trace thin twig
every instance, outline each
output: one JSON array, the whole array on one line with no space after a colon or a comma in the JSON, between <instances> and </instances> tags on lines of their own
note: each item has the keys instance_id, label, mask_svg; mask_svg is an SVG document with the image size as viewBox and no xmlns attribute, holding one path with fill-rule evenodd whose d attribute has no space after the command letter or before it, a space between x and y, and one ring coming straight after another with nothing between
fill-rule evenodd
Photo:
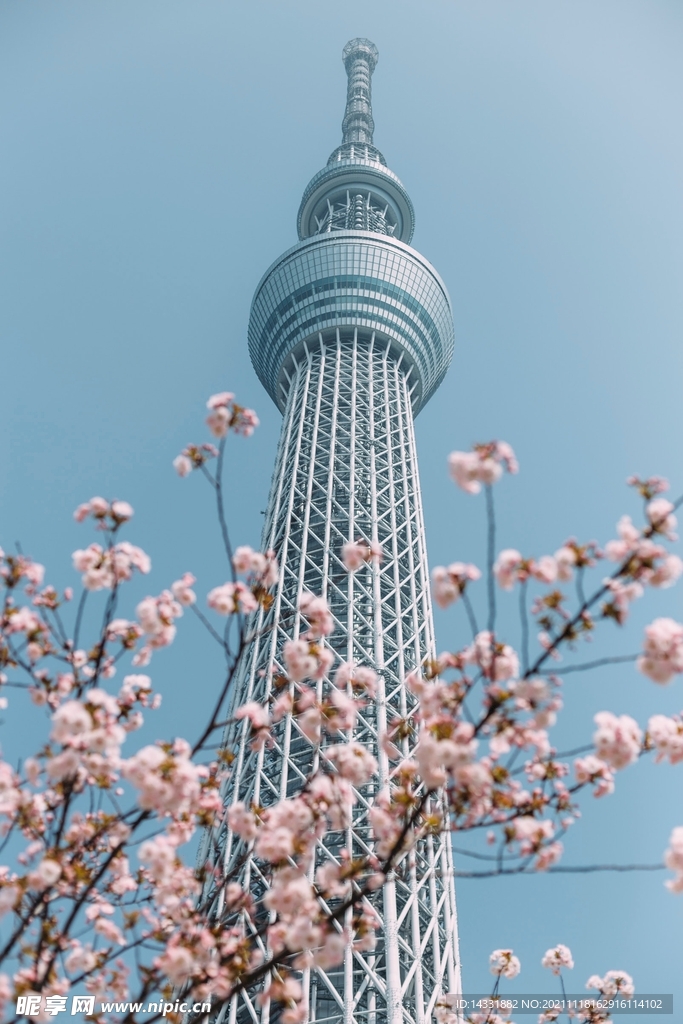
<instances>
[{"instance_id":1,"label":"thin twig","mask_svg":"<svg viewBox=\"0 0 683 1024\"><path fill-rule=\"evenodd\" d=\"M224 640L211 624L201 611L197 607L194 603L191 607L192 611L195 615L202 623L208 631L225 651L226 646Z\"/></svg>"},{"instance_id":2,"label":"thin twig","mask_svg":"<svg viewBox=\"0 0 683 1024\"><path fill-rule=\"evenodd\" d=\"M496 611L495 583L493 571L495 556L495 519L492 485L485 485L487 517L487 578L489 611L488 618L488 630L493 635L495 629Z\"/></svg>"},{"instance_id":3,"label":"thin twig","mask_svg":"<svg viewBox=\"0 0 683 1024\"><path fill-rule=\"evenodd\" d=\"M538 674L548 676L561 674L564 675L570 673L589 670L611 664L627 663L636 661L640 654L636 654L608 657L577 665L564 667L558 671L552 670L547 670Z\"/></svg>"},{"instance_id":4,"label":"thin twig","mask_svg":"<svg viewBox=\"0 0 683 1024\"><path fill-rule=\"evenodd\" d=\"M474 640L479 632L477 621L472 605L467 594L466 590L463 590L462 595L463 604L465 608L473 638Z\"/></svg>"},{"instance_id":5,"label":"thin twig","mask_svg":"<svg viewBox=\"0 0 683 1024\"><path fill-rule=\"evenodd\" d=\"M73 637L74 650L78 649L78 642L88 591L84 588L81 594L78 605L74 629L74 639Z\"/></svg>"},{"instance_id":6,"label":"thin twig","mask_svg":"<svg viewBox=\"0 0 683 1024\"><path fill-rule=\"evenodd\" d=\"M237 581L237 577L233 562L233 550L229 535L225 513L223 493L223 470L226 439L224 438L220 441L215 482L217 509L223 542L230 568L233 583Z\"/></svg>"},{"instance_id":7,"label":"thin twig","mask_svg":"<svg viewBox=\"0 0 683 1024\"><path fill-rule=\"evenodd\" d=\"M526 598L527 600L527 581L525 580L520 583L519 600L519 605L521 624L521 643L522 665L522 672L526 673L529 662L529 628Z\"/></svg>"},{"instance_id":8,"label":"thin twig","mask_svg":"<svg viewBox=\"0 0 683 1024\"><path fill-rule=\"evenodd\" d=\"M558 866L548 868L542 873L582 873L609 872L656 871L665 869L665 864L629 865L616 865ZM479 872L468 872L454 871L454 877L473 879L488 878L509 875L538 875L539 871L527 865L523 865L519 867Z\"/></svg>"}]
</instances>

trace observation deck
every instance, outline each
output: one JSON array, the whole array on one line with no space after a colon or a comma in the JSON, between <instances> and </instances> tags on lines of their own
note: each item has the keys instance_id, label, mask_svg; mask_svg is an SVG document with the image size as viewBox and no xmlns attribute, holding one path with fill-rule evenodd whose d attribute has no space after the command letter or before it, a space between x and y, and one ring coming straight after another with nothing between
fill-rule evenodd
<instances>
[{"instance_id":1,"label":"observation deck","mask_svg":"<svg viewBox=\"0 0 683 1024\"><path fill-rule=\"evenodd\" d=\"M275 261L260 281L252 303L248 334L250 357L260 380L279 408L284 411L292 367L305 346L324 344L352 328L357 338L385 342L409 374L413 412L417 414L441 383L453 357L454 337L450 300L444 283L429 262L409 245L414 231L414 209L408 193L373 142L374 124L371 107L371 76L378 59L377 47L366 39L353 39L344 49L343 58L349 79L342 143L305 189L296 220L300 242Z\"/></svg>"}]
</instances>

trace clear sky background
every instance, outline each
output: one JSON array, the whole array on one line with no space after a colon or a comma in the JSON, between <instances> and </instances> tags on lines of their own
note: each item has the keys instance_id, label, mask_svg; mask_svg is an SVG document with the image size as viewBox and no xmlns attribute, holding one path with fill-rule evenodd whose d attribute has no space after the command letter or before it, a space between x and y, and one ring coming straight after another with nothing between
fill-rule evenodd
<instances>
[{"instance_id":1,"label":"clear sky background","mask_svg":"<svg viewBox=\"0 0 683 1024\"><path fill-rule=\"evenodd\" d=\"M497 436L510 441L520 457L522 474L499 485L500 543L534 555L554 551L569 534L607 541L620 514L639 510L623 483L629 472L669 474L676 494L683 488L680 414L683 379L683 7L678 0L348 0L335 4L318 0L107 0L5 0L0 6L0 156L1 544L21 543L58 585L75 582L69 553L92 538L70 518L76 505L96 493L128 499L137 511L128 537L153 555L153 576L131 589L131 603L192 569L203 594L226 576L201 479L178 480L170 462L187 441L204 439L203 406L209 393L228 388L259 411L263 424L251 441L234 440L230 510L235 541L257 545L281 419L254 376L245 346L252 291L269 264L296 240L295 218L302 190L339 142L345 94L341 48L350 37L366 34L381 50L373 85L375 141L411 193L418 217L414 245L433 262L451 291L457 348L450 374L416 423L431 564L483 558L483 501L456 492L445 471L448 451ZM465 989L488 987L487 955L496 946L513 946L524 962L516 991L552 989L538 962L558 940L572 946L577 965L568 987L581 991L588 974L618 967L633 974L640 992L675 991L683 1001L683 898L667 894L661 874L538 877L459 882L458 899ZM638 765L619 776L614 798L592 801L566 843L565 864L658 862L674 825L683 825L682 768ZM165 697L150 736L196 735L215 684L220 663L186 617L176 647L155 657L152 676ZM683 708L683 680L661 690L626 665L599 676L567 676L567 711L557 745L574 746L591 736L593 713L604 708L639 718ZM591 653L636 651L642 626L658 614L683 615L677 590L643 599L633 613L630 639L613 627ZM0 732L5 757L28 753L36 741L35 720L15 697ZM458 609L436 619L440 646L454 648L467 639Z\"/></svg>"}]
</instances>

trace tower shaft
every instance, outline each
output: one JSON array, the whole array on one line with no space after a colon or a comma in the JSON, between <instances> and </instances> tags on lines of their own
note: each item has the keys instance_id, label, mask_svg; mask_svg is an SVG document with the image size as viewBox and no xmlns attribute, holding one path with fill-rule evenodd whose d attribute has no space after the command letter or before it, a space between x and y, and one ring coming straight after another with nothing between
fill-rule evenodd
<instances>
[{"instance_id":1,"label":"tower shaft","mask_svg":"<svg viewBox=\"0 0 683 1024\"><path fill-rule=\"evenodd\" d=\"M389 344L371 332L348 327L309 340L293 366L263 538L264 547L276 549L283 567L272 607L262 614L236 690L236 700L266 703L273 690L273 665L278 666L283 643L307 629L296 611L303 591L325 595L334 617L334 631L327 641L338 659L371 666L379 674L378 694L360 713L353 737L370 749L380 763L379 777L357 791L351 826L344 832L329 832L319 841L316 866L330 859L337 861L344 848L353 857L366 855L373 847L366 813L388 778L388 763L376 739L392 717L409 715L414 699L404 685L405 675L435 653L424 534L408 374ZM457 932L449 838L444 834L419 843L396 878L373 901L382 922L375 951L369 954L347 949L344 964L330 971L316 970L305 975L311 1022L421 1024L429 1020L438 994L456 987L458 973ZM274 746L257 752L249 750L247 730L236 738L237 754L228 800L267 805L295 793L318 763L314 749L292 718L276 728ZM369 564L350 575L341 560L341 548L348 538L380 542L384 553L380 565ZM248 998L237 997L229 1019L239 1024L253 1020ZM227 836L224 857L228 876L242 850Z\"/></svg>"}]
</instances>

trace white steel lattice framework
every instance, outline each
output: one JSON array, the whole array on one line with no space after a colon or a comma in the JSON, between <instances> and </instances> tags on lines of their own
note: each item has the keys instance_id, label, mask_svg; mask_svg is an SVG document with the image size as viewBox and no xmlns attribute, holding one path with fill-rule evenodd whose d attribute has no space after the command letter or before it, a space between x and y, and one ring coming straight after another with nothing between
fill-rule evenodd
<instances>
[{"instance_id":1,"label":"white steel lattice framework","mask_svg":"<svg viewBox=\"0 0 683 1024\"><path fill-rule=\"evenodd\" d=\"M305 192L299 215L300 243L273 265L256 290L250 324L250 348L257 373L285 414L263 535L263 547L275 549L282 570L272 606L254 620L255 638L240 666L233 701L269 701L284 642L307 630L297 610L302 592L325 595L334 617L334 631L327 641L337 659L371 666L379 675L377 696L360 711L353 737L372 750L380 765L378 777L359 789L350 827L325 834L318 842L316 864L339 859L343 849L355 857L373 850L367 811L387 780L390 767L377 739L391 718L409 714L414 701L404 684L405 675L435 653L425 540L412 418L442 380L453 352L452 320L447 292L432 266L402 240L412 237L413 213L407 194L373 145L369 86L378 51L362 38L348 44L343 53L350 80L343 143ZM459 989L458 941L450 841L446 835L423 839L372 902L381 919L377 945L371 954L348 947L340 968L307 970L302 978L312 1023L422 1024L430 1020L439 994ZM290 716L273 728L274 745L252 752L243 722L228 738L237 755L225 799L267 806L296 792L307 775L326 759L302 734ZM364 196L368 212L385 200L384 222L395 229L377 231L377 219L350 230L316 215L316 210L334 211L340 183L350 196ZM228 877L237 873L256 896L266 887L260 864L228 830L218 837L218 850ZM243 991L219 1015L231 1024L268 1024L277 1014ZM384 558L349 575L340 556L347 540L380 542ZM222 894L207 894L220 909ZM329 682L318 683L322 695Z\"/></svg>"}]
</instances>

